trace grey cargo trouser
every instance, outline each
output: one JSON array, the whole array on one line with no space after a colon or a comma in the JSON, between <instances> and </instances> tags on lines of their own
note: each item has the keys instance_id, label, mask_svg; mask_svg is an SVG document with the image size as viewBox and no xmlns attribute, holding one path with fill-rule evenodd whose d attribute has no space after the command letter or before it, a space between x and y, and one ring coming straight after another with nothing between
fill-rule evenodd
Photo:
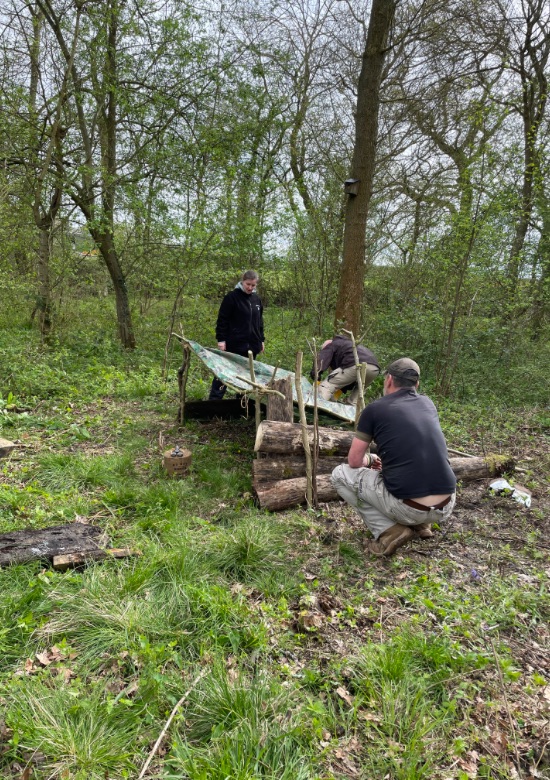
<instances>
[{"instance_id":1,"label":"grey cargo trouser","mask_svg":"<svg viewBox=\"0 0 550 780\"><path fill-rule=\"evenodd\" d=\"M415 525L445 521L452 513L456 500L456 492L452 495L449 503L441 509L420 510L409 506L386 490L380 471L367 468L352 469L348 464L341 464L334 469L331 478L332 484L342 498L356 509L376 540L385 531L396 524L414 527Z\"/></svg>"},{"instance_id":2,"label":"grey cargo trouser","mask_svg":"<svg viewBox=\"0 0 550 780\"><path fill-rule=\"evenodd\" d=\"M336 390L344 388L356 382L357 378L357 370L355 365L343 369L339 368L332 371L319 385L319 396L325 400L331 400ZM379 367L373 364L366 363L367 368L364 385L365 390L380 373ZM352 391L348 399L349 403L356 403L358 398L358 387L356 386Z\"/></svg>"}]
</instances>

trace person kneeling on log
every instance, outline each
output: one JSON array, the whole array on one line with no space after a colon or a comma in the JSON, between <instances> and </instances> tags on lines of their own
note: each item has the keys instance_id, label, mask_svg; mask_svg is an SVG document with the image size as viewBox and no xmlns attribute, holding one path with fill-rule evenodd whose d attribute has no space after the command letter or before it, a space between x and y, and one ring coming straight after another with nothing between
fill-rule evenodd
<instances>
[{"instance_id":1,"label":"person kneeling on log","mask_svg":"<svg viewBox=\"0 0 550 780\"><path fill-rule=\"evenodd\" d=\"M325 341L317 357L317 371L314 365L310 374L313 381L319 381L322 374L330 368L330 372L325 380L320 382L318 391L321 398L328 401L338 399L343 393L351 391L347 403L356 404L358 399L357 372L352 340L338 334L332 339ZM367 367L364 384L365 390L380 373L380 368L373 352L361 345L357 345L358 358L361 364L365 363Z\"/></svg>"},{"instance_id":2,"label":"person kneeling on log","mask_svg":"<svg viewBox=\"0 0 550 780\"><path fill-rule=\"evenodd\" d=\"M426 539L432 536L431 523L445 521L451 515L456 499L456 478L449 464L446 444L435 406L428 397L418 394L420 368L411 358L401 358L390 364L384 374L384 395L367 406L361 414L348 455L348 463L337 466L332 473L332 484L340 496L357 510L374 537L367 545L368 552L380 556L389 556L416 535ZM374 438L380 456L368 452L369 445Z\"/></svg>"}]
</instances>

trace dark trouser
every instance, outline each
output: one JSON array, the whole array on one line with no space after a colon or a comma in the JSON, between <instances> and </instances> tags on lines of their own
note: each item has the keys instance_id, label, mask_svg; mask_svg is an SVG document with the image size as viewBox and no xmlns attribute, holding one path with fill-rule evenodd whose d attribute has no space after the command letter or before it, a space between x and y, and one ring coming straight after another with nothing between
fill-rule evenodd
<instances>
[{"instance_id":1,"label":"dark trouser","mask_svg":"<svg viewBox=\"0 0 550 780\"><path fill-rule=\"evenodd\" d=\"M211 387L208 400L222 400L224 396L227 389L227 386L216 377L214 377ZM233 354L238 354L244 357L248 357L248 353L234 351ZM257 353L253 353L254 360Z\"/></svg>"},{"instance_id":2,"label":"dark trouser","mask_svg":"<svg viewBox=\"0 0 550 780\"><path fill-rule=\"evenodd\" d=\"M217 377L214 377L211 387L209 396L208 400L219 400L223 399L225 393L227 388Z\"/></svg>"}]
</instances>

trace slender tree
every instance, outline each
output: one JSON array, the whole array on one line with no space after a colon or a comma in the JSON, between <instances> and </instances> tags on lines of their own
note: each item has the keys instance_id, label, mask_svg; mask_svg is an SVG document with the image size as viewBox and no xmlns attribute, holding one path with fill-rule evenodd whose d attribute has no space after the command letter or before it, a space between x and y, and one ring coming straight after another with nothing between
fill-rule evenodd
<instances>
[{"instance_id":1,"label":"slender tree","mask_svg":"<svg viewBox=\"0 0 550 780\"><path fill-rule=\"evenodd\" d=\"M357 194L349 195L346 205L342 268L335 314L335 326L343 325L352 332L359 333L361 324L365 270L365 234L375 172L381 85L385 58L397 0L373 0L366 43L363 55L357 90L357 102L355 118L355 142L349 178L357 180Z\"/></svg>"}]
</instances>

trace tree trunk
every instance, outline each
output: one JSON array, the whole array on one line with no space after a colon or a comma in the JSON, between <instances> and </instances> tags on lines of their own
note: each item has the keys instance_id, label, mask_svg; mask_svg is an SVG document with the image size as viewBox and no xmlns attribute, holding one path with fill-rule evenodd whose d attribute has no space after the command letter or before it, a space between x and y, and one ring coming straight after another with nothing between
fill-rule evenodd
<instances>
[{"instance_id":1,"label":"tree trunk","mask_svg":"<svg viewBox=\"0 0 550 780\"><path fill-rule=\"evenodd\" d=\"M365 238L367 218L372 191L375 168L380 98L380 87L387 44L397 0L373 0L367 38L358 85L355 124L355 143L350 175L359 181L357 194L348 196L345 219L342 269L335 315L336 328L342 326L355 333L360 333L365 271Z\"/></svg>"},{"instance_id":2,"label":"tree trunk","mask_svg":"<svg viewBox=\"0 0 550 780\"><path fill-rule=\"evenodd\" d=\"M264 420L259 426L256 437L255 451L285 454L304 453L302 438L302 426L298 424ZM354 431L345 431L323 427L319 427L319 452L323 455L333 455L338 454L347 455L354 435ZM308 426L308 436L311 447L313 444L313 428Z\"/></svg>"},{"instance_id":3,"label":"tree trunk","mask_svg":"<svg viewBox=\"0 0 550 780\"><path fill-rule=\"evenodd\" d=\"M50 335L52 324L52 301L49 269L51 225L47 225L39 229L39 242L37 271L39 288L36 308L38 312L40 332L43 340L47 342Z\"/></svg>"},{"instance_id":4,"label":"tree trunk","mask_svg":"<svg viewBox=\"0 0 550 780\"><path fill-rule=\"evenodd\" d=\"M544 177L543 170L545 162L540 136L544 121L548 97L548 63L550 55L549 21L547 0L531 0L521 6L525 24L525 39L519 42L518 51L505 52L506 59L511 59L520 76L522 84L522 102L519 108L523 123L523 180L520 200L518 204L514 236L510 250L507 266L507 275L512 287L513 297L517 295L516 287L521 275L522 256L534 206L536 182Z\"/></svg>"},{"instance_id":5,"label":"tree trunk","mask_svg":"<svg viewBox=\"0 0 550 780\"><path fill-rule=\"evenodd\" d=\"M133 327L128 293L125 276L122 270L112 235L109 230L90 229L91 234L99 249L109 272L115 293L118 331L120 341L125 348L133 349L136 345Z\"/></svg>"}]
</instances>

